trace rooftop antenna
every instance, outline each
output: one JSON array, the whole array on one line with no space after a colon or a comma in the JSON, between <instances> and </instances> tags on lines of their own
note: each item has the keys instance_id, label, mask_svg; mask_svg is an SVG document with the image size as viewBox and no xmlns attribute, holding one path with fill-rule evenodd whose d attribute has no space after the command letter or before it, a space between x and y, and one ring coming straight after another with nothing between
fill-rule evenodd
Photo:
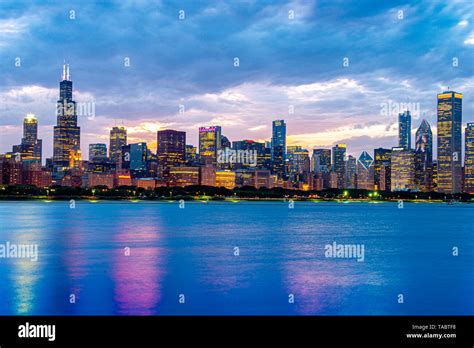
<instances>
[{"instance_id":1,"label":"rooftop antenna","mask_svg":"<svg viewBox=\"0 0 474 348\"><path fill-rule=\"evenodd\" d=\"M62 81L66 80L66 60L64 59L63 66L63 70L62 75L61 77Z\"/></svg>"}]
</instances>

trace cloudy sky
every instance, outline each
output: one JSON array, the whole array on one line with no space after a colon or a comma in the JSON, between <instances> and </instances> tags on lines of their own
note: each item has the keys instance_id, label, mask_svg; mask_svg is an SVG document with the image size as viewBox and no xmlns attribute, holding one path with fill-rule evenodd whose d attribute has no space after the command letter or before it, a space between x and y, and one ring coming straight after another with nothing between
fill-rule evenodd
<instances>
[{"instance_id":1,"label":"cloudy sky","mask_svg":"<svg viewBox=\"0 0 474 348\"><path fill-rule=\"evenodd\" d=\"M86 159L88 143L107 142L111 126L124 124L128 129L130 142L147 141L155 149L157 130L169 128L187 131L187 143L198 144L198 126L221 125L224 133L231 141L245 139L270 140L272 119L286 119L289 145L301 145L307 148L328 147L338 142L347 142L349 153L357 155L363 150L397 145L397 111L407 102L416 113L413 120L414 131L425 117L436 133L436 94L448 88L463 93L463 123L474 121L474 6L472 1L340 1L209 1L84 1L80 2L54 1L38 2L1 0L0 5L0 152L11 151L11 145L20 142L23 116L27 113L35 113L39 120L44 156L51 156L53 129L59 80L64 59L70 64L75 100L95 106L95 117L80 116L82 149Z\"/></svg>"}]
</instances>

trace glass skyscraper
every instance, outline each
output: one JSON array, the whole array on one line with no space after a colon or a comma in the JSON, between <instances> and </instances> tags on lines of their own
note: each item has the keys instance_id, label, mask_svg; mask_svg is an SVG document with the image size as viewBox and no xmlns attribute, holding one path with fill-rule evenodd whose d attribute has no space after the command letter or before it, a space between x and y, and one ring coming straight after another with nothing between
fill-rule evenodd
<instances>
[{"instance_id":1,"label":"glass skyscraper","mask_svg":"<svg viewBox=\"0 0 474 348\"><path fill-rule=\"evenodd\" d=\"M78 147L80 150L80 129L77 125L76 103L72 99L73 84L70 78L69 65L64 64L63 69L62 79L60 82L60 94L59 99L57 102L57 124L54 128L53 157L53 163L55 168L55 172L61 172L69 168L71 151L77 152Z\"/></svg>"},{"instance_id":2,"label":"glass skyscraper","mask_svg":"<svg viewBox=\"0 0 474 348\"><path fill-rule=\"evenodd\" d=\"M206 164L211 164L216 165L217 161L217 153L221 146L221 126L212 126L210 127L199 127L199 154L201 163Z\"/></svg>"},{"instance_id":3,"label":"glass skyscraper","mask_svg":"<svg viewBox=\"0 0 474 348\"><path fill-rule=\"evenodd\" d=\"M465 149L464 172L464 192L470 193L474 193L474 123L468 123L465 129Z\"/></svg>"},{"instance_id":4,"label":"glass skyscraper","mask_svg":"<svg viewBox=\"0 0 474 348\"><path fill-rule=\"evenodd\" d=\"M344 188L345 182L345 172L346 174L345 166L346 144L336 144L332 149L332 171L336 174L337 188L341 189Z\"/></svg>"},{"instance_id":5,"label":"glass skyscraper","mask_svg":"<svg viewBox=\"0 0 474 348\"><path fill-rule=\"evenodd\" d=\"M444 193L457 193L461 192L462 176L461 157L462 137L461 129L462 125L462 94L452 91L447 91L437 95L437 145L438 149L437 153L438 157L437 180L437 191Z\"/></svg>"},{"instance_id":6,"label":"glass skyscraper","mask_svg":"<svg viewBox=\"0 0 474 348\"><path fill-rule=\"evenodd\" d=\"M391 184L390 183L390 178L391 174L390 172L391 164L390 166L391 156L391 149L380 148L376 148L374 151L374 190L381 190L390 191Z\"/></svg>"},{"instance_id":7,"label":"glass skyscraper","mask_svg":"<svg viewBox=\"0 0 474 348\"><path fill-rule=\"evenodd\" d=\"M414 189L414 154L413 150L407 150L401 147L392 148L391 157L391 191L405 191Z\"/></svg>"},{"instance_id":8,"label":"glass skyscraper","mask_svg":"<svg viewBox=\"0 0 474 348\"><path fill-rule=\"evenodd\" d=\"M433 157L432 152L433 148L432 133L430 126L426 120L423 120L416 133L415 146L415 184L416 188L423 192L427 192L432 191L433 187L432 181L433 169Z\"/></svg>"},{"instance_id":9,"label":"glass skyscraper","mask_svg":"<svg viewBox=\"0 0 474 348\"><path fill-rule=\"evenodd\" d=\"M186 133L182 131L170 130L157 131L157 155L159 163L160 163L167 167L175 166L184 165L186 158Z\"/></svg>"},{"instance_id":10,"label":"glass skyscraper","mask_svg":"<svg viewBox=\"0 0 474 348\"><path fill-rule=\"evenodd\" d=\"M127 130L123 127L113 127L110 131L110 135L109 156L110 160L115 163L120 163L120 158L122 154L122 147L127 145Z\"/></svg>"},{"instance_id":11,"label":"glass skyscraper","mask_svg":"<svg viewBox=\"0 0 474 348\"><path fill-rule=\"evenodd\" d=\"M272 166L273 173L279 176L279 177L283 177L285 173L286 147L286 125L284 120L276 120L272 122L271 156Z\"/></svg>"},{"instance_id":12,"label":"glass skyscraper","mask_svg":"<svg viewBox=\"0 0 474 348\"><path fill-rule=\"evenodd\" d=\"M96 143L98 144L89 144L89 161L94 162L99 162L107 160L107 149L106 144L100 143Z\"/></svg>"},{"instance_id":13,"label":"glass skyscraper","mask_svg":"<svg viewBox=\"0 0 474 348\"><path fill-rule=\"evenodd\" d=\"M411 115L409 110L399 114L399 147L401 147L407 150L411 149Z\"/></svg>"},{"instance_id":14,"label":"glass skyscraper","mask_svg":"<svg viewBox=\"0 0 474 348\"><path fill-rule=\"evenodd\" d=\"M353 189L356 188L357 165L357 163L356 158L351 155L349 155L348 157L347 155L346 168L345 188Z\"/></svg>"},{"instance_id":15,"label":"glass skyscraper","mask_svg":"<svg viewBox=\"0 0 474 348\"><path fill-rule=\"evenodd\" d=\"M359 157L357 164L357 168L356 185L357 189L374 190L374 173L373 158L364 150Z\"/></svg>"},{"instance_id":16,"label":"glass skyscraper","mask_svg":"<svg viewBox=\"0 0 474 348\"><path fill-rule=\"evenodd\" d=\"M41 162L42 158L42 140L37 138L38 130L38 123L37 119L34 114L27 114L24 119L23 126L23 137L20 145L13 146L13 153L21 153L22 160L33 161L37 161Z\"/></svg>"}]
</instances>

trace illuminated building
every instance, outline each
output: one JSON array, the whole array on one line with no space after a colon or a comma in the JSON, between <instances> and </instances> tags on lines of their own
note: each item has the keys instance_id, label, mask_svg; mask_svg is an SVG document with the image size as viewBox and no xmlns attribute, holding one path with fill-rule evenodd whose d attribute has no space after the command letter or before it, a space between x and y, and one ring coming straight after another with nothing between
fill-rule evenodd
<instances>
[{"instance_id":1,"label":"illuminated building","mask_svg":"<svg viewBox=\"0 0 474 348\"><path fill-rule=\"evenodd\" d=\"M391 173L390 172L391 164L390 166L391 149L379 148L374 149L374 190L380 190L384 191L385 190L390 191L391 187L390 180Z\"/></svg>"},{"instance_id":2,"label":"illuminated building","mask_svg":"<svg viewBox=\"0 0 474 348\"><path fill-rule=\"evenodd\" d=\"M145 177L147 173L147 146L145 142L136 143L130 144L130 171L133 178Z\"/></svg>"},{"instance_id":3,"label":"illuminated building","mask_svg":"<svg viewBox=\"0 0 474 348\"><path fill-rule=\"evenodd\" d=\"M414 171L415 167L414 162L414 152L411 150L406 150L401 147L392 148L391 159L391 191L405 191L414 189Z\"/></svg>"},{"instance_id":4,"label":"illuminated building","mask_svg":"<svg viewBox=\"0 0 474 348\"><path fill-rule=\"evenodd\" d=\"M133 185L137 187L138 188L143 188L147 190L153 190L157 185L157 180L156 180L153 178L140 178L133 180Z\"/></svg>"},{"instance_id":5,"label":"illuminated building","mask_svg":"<svg viewBox=\"0 0 474 348\"><path fill-rule=\"evenodd\" d=\"M217 152L221 147L221 126L212 126L210 127L199 127L199 152L201 163L207 163L209 162L216 166L217 161Z\"/></svg>"},{"instance_id":6,"label":"illuminated building","mask_svg":"<svg viewBox=\"0 0 474 348\"><path fill-rule=\"evenodd\" d=\"M256 151L257 155L257 161L256 168L264 168L267 164L271 162L271 149L267 154L265 143L262 143L251 140L243 140L239 141L233 141L232 146L233 150L240 151L252 151L252 152ZM238 163L233 166L233 168L246 168L250 167L250 163Z\"/></svg>"},{"instance_id":7,"label":"illuminated building","mask_svg":"<svg viewBox=\"0 0 474 348\"><path fill-rule=\"evenodd\" d=\"M282 178L285 174L286 145L286 125L284 120L276 120L272 122L271 154L272 172L278 176Z\"/></svg>"},{"instance_id":8,"label":"illuminated building","mask_svg":"<svg viewBox=\"0 0 474 348\"><path fill-rule=\"evenodd\" d=\"M184 165L186 161L186 133L181 131L171 130L163 130L157 132L157 154L158 162L168 168L174 166Z\"/></svg>"},{"instance_id":9,"label":"illuminated building","mask_svg":"<svg viewBox=\"0 0 474 348\"><path fill-rule=\"evenodd\" d=\"M238 169L236 170L235 171L235 182L236 186L242 187L243 186L255 186L254 177L254 171L252 170L242 169Z\"/></svg>"},{"instance_id":10,"label":"illuminated building","mask_svg":"<svg viewBox=\"0 0 474 348\"><path fill-rule=\"evenodd\" d=\"M405 111L404 113L400 113L399 116L399 147L403 148L403 149L407 150L411 149L411 118L410 111Z\"/></svg>"},{"instance_id":11,"label":"illuminated building","mask_svg":"<svg viewBox=\"0 0 474 348\"><path fill-rule=\"evenodd\" d=\"M193 165L197 163L197 149L195 146L191 145L186 145L185 161L186 165Z\"/></svg>"},{"instance_id":12,"label":"illuminated building","mask_svg":"<svg viewBox=\"0 0 474 348\"><path fill-rule=\"evenodd\" d=\"M427 192L432 191L433 160L432 156L433 146L432 132L430 126L426 120L423 120L416 133L415 146L415 187L422 192Z\"/></svg>"},{"instance_id":13,"label":"illuminated building","mask_svg":"<svg viewBox=\"0 0 474 348\"><path fill-rule=\"evenodd\" d=\"M121 159L122 151L123 146L127 145L127 130L123 127L113 127L110 131L109 157L111 161L115 163L119 163Z\"/></svg>"},{"instance_id":14,"label":"illuminated building","mask_svg":"<svg viewBox=\"0 0 474 348\"><path fill-rule=\"evenodd\" d=\"M76 148L80 149L80 129L77 125L76 103L72 99L73 84L70 78L69 65L64 65L63 68L62 80L60 82L60 94L59 99L57 102L57 124L54 128L53 157L53 160L55 171L60 173L69 168L70 168L70 155L78 153L72 148Z\"/></svg>"},{"instance_id":15,"label":"illuminated building","mask_svg":"<svg viewBox=\"0 0 474 348\"><path fill-rule=\"evenodd\" d=\"M346 144L336 144L332 149L332 170L336 175L337 179L337 183L336 188L340 189L344 188L345 180L345 164L346 148ZM333 186L331 183L331 189Z\"/></svg>"},{"instance_id":16,"label":"illuminated building","mask_svg":"<svg viewBox=\"0 0 474 348\"><path fill-rule=\"evenodd\" d=\"M438 104L437 107L437 130L438 164L437 191L444 193L456 193L461 192L462 169L461 166L461 142L462 136L461 132L462 120L462 94L452 91L448 91L437 95Z\"/></svg>"},{"instance_id":17,"label":"illuminated building","mask_svg":"<svg viewBox=\"0 0 474 348\"><path fill-rule=\"evenodd\" d=\"M114 187L115 176L114 174L104 173L88 173L87 176L87 184L84 186L90 187L101 186L105 186L110 189Z\"/></svg>"},{"instance_id":18,"label":"illuminated building","mask_svg":"<svg viewBox=\"0 0 474 348\"><path fill-rule=\"evenodd\" d=\"M114 185L115 187L124 186L132 186L132 178L129 170L125 169L120 169L116 171L115 176L115 180Z\"/></svg>"},{"instance_id":19,"label":"illuminated building","mask_svg":"<svg viewBox=\"0 0 474 348\"><path fill-rule=\"evenodd\" d=\"M464 172L464 192L469 193L474 193L474 123L468 123L465 129L465 149Z\"/></svg>"},{"instance_id":20,"label":"illuminated building","mask_svg":"<svg viewBox=\"0 0 474 348\"><path fill-rule=\"evenodd\" d=\"M314 148L316 149L313 149L311 169L313 173L317 174L318 173L329 173L331 168L331 149L320 149Z\"/></svg>"},{"instance_id":21,"label":"illuminated building","mask_svg":"<svg viewBox=\"0 0 474 348\"><path fill-rule=\"evenodd\" d=\"M211 186L215 186L216 182L216 167L211 164L207 164L199 167L200 173L200 185Z\"/></svg>"},{"instance_id":22,"label":"illuminated building","mask_svg":"<svg viewBox=\"0 0 474 348\"><path fill-rule=\"evenodd\" d=\"M2 170L1 172L2 176L2 184L11 185L22 184L23 179L22 174L22 170L23 166L21 161L21 157L19 157L12 153L6 153L4 156L0 157L0 162Z\"/></svg>"},{"instance_id":23,"label":"illuminated building","mask_svg":"<svg viewBox=\"0 0 474 348\"><path fill-rule=\"evenodd\" d=\"M356 185L357 189L374 190L374 171L373 158L364 150L359 157L357 163L357 174Z\"/></svg>"},{"instance_id":24,"label":"illuminated building","mask_svg":"<svg viewBox=\"0 0 474 348\"><path fill-rule=\"evenodd\" d=\"M69 157L69 169L78 168L80 168L82 160L82 156L80 148L78 146L74 146L70 149L68 159Z\"/></svg>"},{"instance_id":25,"label":"illuminated building","mask_svg":"<svg viewBox=\"0 0 474 348\"><path fill-rule=\"evenodd\" d=\"M332 170L329 174L329 188L338 188L339 183L339 179L337 173L333 171Z\"/></svg>"},{"instance_id":26,"label":"illuminated building","mask_svg":"<svg viewBox=\"0 0 474 348\"><path fill-rule=\"evenodd\" d=\"M226 170L218 170L220 171L216 171L216 182L215 186L218 187L223 187L229 189L233 189L236 185L236 176L235 172Z\"/></svg>"},{"instance_id":27,"label":"illuminated building","mask_svg":"<svg viewBox=\"0 0 474 348\"><path fill-rule=\"evenodd\" d=\"M34 114L27 114L24 119L23 126L23 137L20 145L13 146L13 153L20 153L22 160L29 161L37 161L41 162L42 158L42 140L37 138L38 130L38 123L37 119Z\"/></svg>"},{"instance_id":28,"label":"illuminated building","mask_svg":"<svg viewBox=\"0 0 474 348\"><path fill-rule=\"evenodd\" d=\"M180 167L171 167L169 171L169 182L170 186L182 186L199 185L199 167L188 167L182 166Z\"/></svg>"},{"instance_id":29,"label":"illuminated building","mask_svg":"<svg viewBox=\"0 0 474 348\"><path fill-rule=\"evenodd\" d=\"M255 170L253 171L254 177L254 185L257 189L262 187L271 188L273 187L273 178L270 170Z\"/></svg>"},{"instance_id":30,"label":"illuminated building","mask_svg":"<svg viewBox=\"0 0 474 348\"><path fill-rule=\"evenodd\" d=\"M345 166L346 171L345 176L345 188L353 189L356 188L357 165L357 163L356 158L350 155L348 157L347 155L347 160Z\"/></svg>"},{"instance_id":31,"label":"illuminated building","mask_svg":"<svg viewBox=\"0 0 474 348\"><path fill-rule=\"evenodd\" d=\"M100 143L96 144L89 144L89 161L94 162L99 162L106 161L107 159L107 149L106 144L103 144Z\"/></svg>"},{"instance_id":32,"label":"illuminated building","mask_svg":"<svg viewBox=\"0 0 474 348\"><path fill-rule=\"evenodd\" d=\"M309 154L308 150L304 149L300 146L288 146L287 149L286 158L287 168L286 173L289 177L290 180L295 182L308 180L310 171L310 163Z\"/></svg>"}]
</instances>

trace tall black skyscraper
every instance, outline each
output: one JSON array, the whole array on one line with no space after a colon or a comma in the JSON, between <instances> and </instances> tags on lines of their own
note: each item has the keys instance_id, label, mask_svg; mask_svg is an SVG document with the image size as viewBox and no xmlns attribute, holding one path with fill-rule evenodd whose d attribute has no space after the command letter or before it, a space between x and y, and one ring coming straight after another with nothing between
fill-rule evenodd
<instances>
[{"instance_id":1,"label":"tall black skyscraper","mask_svg":"<svg viewBox=\"0 0 474 348\"><path fill-rule=\"evenodd\" d=\"M406 150L407 150L411 149L411 116L410 111L406 111L403 113L399 114L399 147L401 147Z\"/></svg>"},{"instance_id":2,"label":"tall black skyscraper","mask_svg":"<svg viewBox=\"0 0 474 348\"><path fill-rule=\"evenodd\" d=\"M432 190L433 161L432 154L433 143L432 136L432 132L430 126L426 120L423 120L416 133L415 154L415 186L421 191L427 192Z\"/></svg>"},{"instance_id":3,"label":"tall black skyscraper","mask_svg":"<svg viewBox=\"0 0 474 348\"><path fill-rule=\"evenodd\" d=\"M69 168L71 150L80 148L80 129L77 125L76 103L72 99L73 84L70 78L69 65L64 64L62 77L60 83L60 94L59 99L57 102L57 124L54 128L53 161L55 172L62 172Z\"/></svg>"}]
</instances>

